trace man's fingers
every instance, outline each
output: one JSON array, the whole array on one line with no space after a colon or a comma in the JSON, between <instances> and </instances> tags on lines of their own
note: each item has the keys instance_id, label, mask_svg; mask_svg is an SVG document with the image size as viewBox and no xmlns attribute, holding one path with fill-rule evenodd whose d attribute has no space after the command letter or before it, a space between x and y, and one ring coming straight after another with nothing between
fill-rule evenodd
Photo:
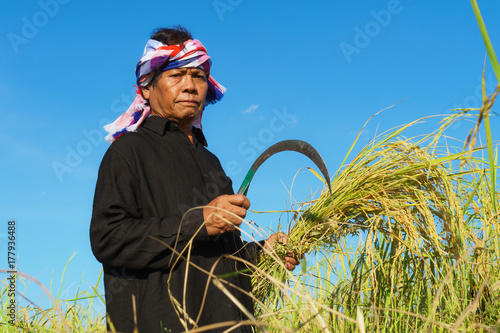
<instances>
[{"instance_id":1,"label":"man's fingers","mask_svg":"<svg viewBox=\"0 0 500 333\"><path fill-rule=\"evenodd\" d=\"M219 197L215 200L218 200L217 206L220 210L218 212L220 215L225 217L232 222L235 222L239 219L233 215L236 215L243 219L246 215L248 209L250 205L248 198L241 194L236 195L227 195ZM239 222L241 225L241 219ZM223 214L228 213L230 214Z\"/></svg>"},{"instance_id":2,"label":"man's fingers","mask_svg":"<svg viewBox=\"0 0 500 333\"><path fill-rule=\"evenodd\" d=\"M245 208L238 206L233 205L226 203L227 204L222 204L217 207L216 213L220 218L229 220L230 222L235 223L240 222L237 224L241 224L241 219L245 218L247 211Z\"/></svg>"},{"instance_id":3,"label":"man's fingers","mask_svg":"<svg viewBox=\"0 0 500 333\"><path fill-rule=\"evenodd\" d=\"M240 226L245 215L241 216L238 212L233 211L225 210L218 209L213 211L206 220L220 228L226 228L226 226Z\"/></svg>"},{"instance_id":4,"label":"man's fingers","mask_svg":"<svg viewBox=\"0 0 500 333\"><path fill-rule=\"evenodd\" d=\"M295 258L291 257L285 256L285 267L289 270L294 270L297 265L299 265L300 261Z\"/></svg>"},{"instance_id":5,"label":"man's fingers","mask_svg":"<svg viewBox=\"0 0 500 333\"><path fill-rule=\"evenodd\" d=\"M230 211L239 215L246 214L246 210L250 207L250 203L249 199L245 196L241 194L234 195L223 195L218 197L212 201L209 205L212 205L213 202L215 207L223 209ZM242 209L233 211L234 208L240 208Z\"/></svg>"},{"instance_id":6,"label":"man's fingers","mask_svg":"<svg viewBox=\"0 0 500 333\"><path fill-rule=\"evenodd\" d=\"M224 196L221 197L225 197L229 203L235 206L239 206L244 208L246 211L250 206L250 202L248 198L242 194L238 194L234 195L230 195Z\"/></svg>"},{"instance_id":7,"label":"man's fingers","mask_svg":"<svg viewBox=\"0 0 500 333\"><path fill-rule=\"evenodd\" d=\"M242 224L242 220L246 217L247 210L250 205L250 201L243 195L239 194L237 195L223 195L216 198L209 203L204 209L204 217L206 222L207 230L209 230L209 234L218 234L230 231L234 231L236 227Z\"/></svg>"},{"instance_id":8,"label":"man's fingers","mask_svg":"<svg viewBox=\"0 0 500 333\"><path fill-rule=\"evenodd\" d=\"M278 236L278 242L282 244L286 244L288 239L288 236L286 234L279 232L277 238Z\"/></svg>"},{"instance_id":9,"label":"man's fingers","mask_svg":"<svg viewBox=\"0 0 500 333\"><path fill-rule=\"evenodd\" d=\"M271 235L266 241L264 245L264 249L268 251L272 249L276 242L285 245L288 241L288 236L284 233L280 232ZM293 252L287 252L285 256L283 257L285 266L288 270L294 270L296 266L300 264L300 259L302 259L303 255L294 256Z\"/></svg>"},{"instance_id":10,"label":"man's fingers","mask_svg":"<svg viewBox=\"0 0 500 333\"><path fill-rule=\"evenodd\" d=\"M300 263L299 260L293 257L291 257L285 256L285 262L289 263L296 266L297 265Z\"/></svg>"}]
</instances>

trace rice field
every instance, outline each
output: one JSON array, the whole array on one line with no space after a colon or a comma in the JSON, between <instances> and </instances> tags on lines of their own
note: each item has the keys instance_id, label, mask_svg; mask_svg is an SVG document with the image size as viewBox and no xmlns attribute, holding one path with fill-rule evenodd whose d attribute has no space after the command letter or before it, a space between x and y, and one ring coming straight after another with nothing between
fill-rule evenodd
<instances>
[{"instance_id":1,"label":"rice field","mask_svg":"<svg viewBox=\"0 0 500 333\"><path fill-rule=\"evenodd\" d=\"M260 332L496 332L500 329L500 201L493 170L497 169L496 161L491 169L488 144L484 147L477 146L476 134L492 135L481 129L498 91L493 93L480 110L458 110L443 119L435 132L413 138L404 138L405 130L427 119L420 119L379 136L369 143L348 163L342 164L332 179L332 196L326 188L317 198L303 202L294 212L294 217L285 228L289 229L288 244L278 244L253 266L254 284L252 294L256 304L255 315L249 314L249 322ZM18 320L15 326L7 325L6 311L2 311L3 332L105 332L105 314L95 312L96 304L103 305L102 291L97 289L98 281L92 290L78 291L74 298L63 300L56 296L51 309L40 309L34 303L18 308ZM472 133L461 148L451 148L442 138L447 128L463 118L473 120L480 126L472 126ZM286 270L280 258L288 251L303 257L301 266L292 273ZM3 310L7 308L7 288L3 287L0 295ZM216 277L214 281L224 288L223 280ZM27 276L18 276L21 281L34 280ZM201 327L193 332L206 330Z\"/></svg>"},{"instance_id":2,"label":"rice field","mask_svg":"<svg viewBox=\"0 0 500 333\"><path fill-rule=\"evenodd\" d=\"M489 118L500 88L500 84L494 92L483 91L484 103L480 109L461 109L441 118L434 132L406 138L407 130L430 118L417 120L379 135L356 153L356 139L344 160L332 177L332 194L326 189L293 208L293 219L280 228L288 231L288 242L265 252L257 263L248 263L253 272L253 289L251 294L255 301L255 314L248 314L248 322L260 332L500 332L500 196L497 182L498 146L492 139ZM3 281L0 293L0 332L105 332L105 314L95 310L104 304L103 291L98 289L101 276L93 288L78 291L72 299L61 299L35 283L36 279L19 273L18 284L33 281L31 287L41 288L52 300L52 308L42 309L28 299L18 308L16 324L10 325L6 310L9 303L7 281ZM456 138L460 144L451 145L445 131L456 122L465 119L471 121L471 132L467 138ZM500 79L500 68L475 1L471 1L496 77ZM292 273L285 269L281 257L290 252L302 258L302 264ZM214 283L224 289L224 279L215 277ZM208 331L207 327L200 327L190 332ZM487 143L481 147L479 137Z\"/></svg>"},{"instance_id":3,"label":"rice field","mask_svg":"<svg viewBox=\"0 0 500 333\"><path fill-rule=\"evenodd\" d=\"M440 147L438 137L448 126L471 110L449 117L437 132L417 140L400 137L406 126L380 137L369 144L347 165L339 170L332 183L333 195L325 190L319 198L301 207L290 227L289 244L277 246L274 258L264 258L255 272L254 294L260 302L257 313L263 320L267 331L340 332L456 332L475 331L498 332L500 323L500 290L499 235L498 192L491 182L488 159L480 157L481 148L471 148L472 154L467 149L452 153L449 147ZM312 265L306 264L300 273L292 275L284 269L279 257L288 252L297 254L311 253Z\"/></svg>"}]
</instances>

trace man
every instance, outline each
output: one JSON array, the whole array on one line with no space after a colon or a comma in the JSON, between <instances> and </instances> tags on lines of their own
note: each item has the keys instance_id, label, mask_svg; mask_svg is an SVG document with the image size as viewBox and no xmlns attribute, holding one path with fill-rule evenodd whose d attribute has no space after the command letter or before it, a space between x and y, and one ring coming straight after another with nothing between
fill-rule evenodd
<instances>
[{"instance_id":1,"label":"man","mask_svg":"<svg viewBox=\"0 0 500 333\"><path fill-rule=\"evenodd\" d=\"M206 149L206 141L201 130L201 115L206 105L219 101L226 90L210 76L211 62L205 48L182 27L172 29L159 29L152 35L136 68L138 93L131 107L112 124L105 127L110 133L106 139L112 143L102 160L97 180L90 231L91 246L95 256L103 265L108 329L114 328L119 332L132 332L136 326L140 332L178 332L197 327L226 322L211 331L224 331L239 321L249 320L244 313L253 311L252 299L246 293L251 290L250 278L245 261L253 261L262 244L242 242L238 229L250 205L248 197L233 194L231 179L226 176L217 157ZM219 288L212 283L213 277L223 277L224 287L240 302L239 307ZM285 257L286 267L291 270L299 263L295 258ZM263 246L268 247L281 235L272 235ZM236 326L235 331L251 331L250 325Z\"/></svg>"}]
</instances>

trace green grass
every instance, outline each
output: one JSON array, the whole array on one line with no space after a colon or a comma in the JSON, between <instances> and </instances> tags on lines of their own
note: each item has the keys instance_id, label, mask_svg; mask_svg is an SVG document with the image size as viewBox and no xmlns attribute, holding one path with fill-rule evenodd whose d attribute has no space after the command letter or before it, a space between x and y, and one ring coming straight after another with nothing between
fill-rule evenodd
<instances>
[{"instance_id":1,"label":"green grass","mask_svg":"<svg viewBox=\"0 0 500 333\"><path fill-rule=\"evenodd\" d=\"M16 286L16 303L21 300L23 305L18 304L16 316L16 321L14 325L9 324L10 318L6 317L8 303L10 298L8 298L6 280L2 281L0 296L1 311L0 316L0 332L38 332L42 333L57 332L105 332L106 330L104 318L105 314L96 312L100 304L103 309L104 301L97 288L102 276L99 276L95 286L82 286L82 280L73 298L67 299L61 298L65 280L65 273L72 258L71 257L65 268L61 278L61 287L55 294L44 286L35 278L18 271ZM50 300L52 306L45 309L40 308L35 302L26 298L20 288L28 288L40 288L45 296ZM6 270L0 270L4 274Z\"/></svg>"},{"instance_id":2,"label":"green grass","mask_svg":"<svg viewBox=\"0 0 500 333\"><path fill-rule=\"evenodd\" d=\"M449 116L434 133L420 138L406 139L401 136L409 126L414 126L418 121L381 136L366 146L349 164L341 168L332 181L333 197L325 190L317 200L300 209L290 228L289 244L276 247L276 257L263 258L255 274L254 295L263 302L257 307L258 318L263 321L268 331L312 331L349 332L363 329L367 332L441 332L480 331L497 332L500 328L500 268L498 240L499 216L494 209L500 197L497 191L491 194L489 161L480 157L483 148L474 147L470 156L468 150L452 149L448 146L439 147L440 137L453 122L470 115L472 109ZM293 276L286 271L278 258L287 252L302 253L316 253L313 264Z\"/></svg>"}]
</instances>

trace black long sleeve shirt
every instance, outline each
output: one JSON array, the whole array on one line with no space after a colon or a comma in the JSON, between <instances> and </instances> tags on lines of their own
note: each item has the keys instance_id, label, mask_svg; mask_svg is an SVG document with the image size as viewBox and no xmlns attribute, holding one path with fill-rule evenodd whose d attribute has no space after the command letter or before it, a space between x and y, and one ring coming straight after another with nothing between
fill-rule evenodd
<instances>
[{"instance_id":1,"label":"black long sleeve shirt","mask_svg":"<svg viewBox=\"0 0 500 333\"><path fill-rule=\"evenodd\" d=\"M212 283L206 271L213 271L214 275L221 276L236 287L226 286L249 311L253 311L252 300L236 289L251 291L249 273L229 274L246 269L244 264L224 256L228 253L251 261L257 250L256 244L242 242L239 232L226 233L217 239L210 238L203 223L202 207L220 195L233 193L231 180L224 173L217 157L207 150L204 135L197 129L193 128L193 142L173 123L163 118L151 116L134 132L119 137L109 148L102 160L96 186L90 232L91 247L95 256L103 265L106 307L111 322L118 332L132 332L134 327L134 297L137 325L140 333L159 332L178 332L186 330L180 321L185 321L188 328L221 322L247 319L229 298ZM235 331L246 331L250 327L242 327ZM187 256L193 265L187 265Z\"/></svg>"}]
</instances>

